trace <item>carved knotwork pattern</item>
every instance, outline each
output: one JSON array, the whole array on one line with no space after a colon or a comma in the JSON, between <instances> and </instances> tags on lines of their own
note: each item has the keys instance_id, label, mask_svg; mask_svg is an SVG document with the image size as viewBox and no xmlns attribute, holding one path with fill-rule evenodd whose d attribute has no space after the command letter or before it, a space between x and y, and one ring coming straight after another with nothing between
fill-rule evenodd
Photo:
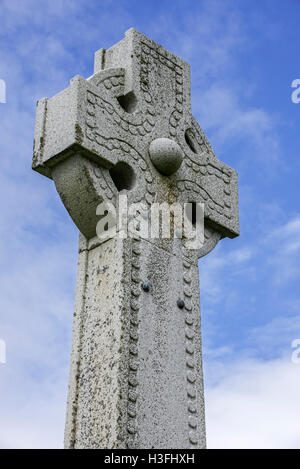
<instances>
[{"instance_id":1,"label":"carved knotwork pattern","mask_svg":"<svg viewBox=\"0 0 300 469\"><path fill-rule=\"evenodd\" d=\"M175 100L174 110L172 112L169 118L169 132L173 138L176 134L176 130L178 126L179 122L183 115L183 69L172 59L171 55L169 55L164 51L158 47L152 46L142 41L141 48L141 71L140 73L141 89L151 97L149 74L149 70L156 70L160 67L166 67L172 74L172 79L174 88Z\"/></svg>"},{"instance_id":2,"label":"carved knotwork pattern","mask_svg":"<svg viewBox=\"0 0 300 469\"><path fill-rule=\"evenodd\" d=\"M177 184L177 189L185 194L187 190L191 193L194 200L199 200L199 194L205 205L205 212L206 216L216 213L223 216L229 220L232 219L232 211L231 194L232 196L231 183L232 171L220 162L216 157L204 133L198 124L193 120L192 125L189 129L189 138L193 138L194 150L185 151L185 158L184 163L186 167L186 171L187 177L178 179ZM218 186L218 191L215 190Z\"/></svg>"},{"instance_id":3,"label":"carved knotwork pattern","mask_svg":"<svg viewBox=\"0 0 300 469\"><path fill-rule=\"evenodd\" d=\"M99 128L97 120L97 115L105 114L105 120L111 121L115 125L120 126L124 131L136 136L143 136L152 131L155 124L155 107L153 106L151 96L147 90L143 90L143 96L146 104L143 108L143 112L138 111L134 114L127 113L121 106L115 96L120 96L123 94L125 78L124 71L120 70L112 75L94 82L99 91L99 94L90 90L87 91L87 104L86 131L86 135L90 140L94 140L94 130Z\"/></svg>"},{"instance_id":4,"label":"carved knotwork pattern","mask_svg":"<svg viewBox=\"0 0 300 469\"><path fill-rule=\"evenodd\" d=\"M109 151L116 150L121 150L127 155L134 160L135 168L137 165L140 169L145 181L146 192L143 198L149 206L154 202L155 193L156 193L154 181L148 162L145 159L133 146L124 141L120 139L112 138L108 138L104 137L97 133L95 137L99 145ZM112 199L113 195L110 180L104 175L105 171L100 167L96 167L94 170L95 177L99 178L99 183L108 198L108 199Z\"/></svg>"}]
</instances>

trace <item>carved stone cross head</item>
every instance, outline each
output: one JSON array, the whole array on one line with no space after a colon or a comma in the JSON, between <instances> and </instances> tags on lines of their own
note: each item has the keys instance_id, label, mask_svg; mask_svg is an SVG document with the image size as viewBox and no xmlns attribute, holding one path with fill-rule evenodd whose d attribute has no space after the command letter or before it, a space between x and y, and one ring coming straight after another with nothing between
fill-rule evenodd
<instances>
[{"instance_id":1,"label":"carved stone cross head","mask_svg":"<svg viewBox=\"0 0 300 469\"><path fill-rule=\"evenodd\" d=\"M33 169L52 179L66 208L81 234L77 285L65 445L74 448L196 448L205 446L205 435L198 275L197 260L211 250L223 236L233 238L239 234L237 172L217 159L205 135L191 112L190 69L188 64L134 29L129 29L121 41L107 50L101 49L96 52L94 74L88 79L77 76L71 80L69 87L50 99L43 98L38 102L33 161ZM202 248L191 255L183 239L169 241L136 239L128 240L112 239L102 243L97 242L96 227L99 219L97 208L100 203L107 200L116 205L120 194L127 194L129 203L143 202L149 207L154 203L204 203L205 242Z\"/></svg>"},{"instance_id":2,"label":"carved stone cross head","mask_svg":"<svg viewBox=\"0 0 300 469\"><path fill-rule=\"evenodd\" d=\"M96 206L104 199L115 200L119 191L127 189L130 202L144 201L148 204L173 196L172 200L201 202L205 204L205 223L223 236L233 237L238 235L237 173L217 159L205 135L191 113L190 84L190 68L188 64L134 29L130 29L125 33L125 38L108 50L101 49L95 53L95 74L86 80L78 75L72 79L69 87L51 99L43 99L38 102L33 168L54 180L61 198L79 230L89 239L96 235Z\"/></svg>"}]
</instances>

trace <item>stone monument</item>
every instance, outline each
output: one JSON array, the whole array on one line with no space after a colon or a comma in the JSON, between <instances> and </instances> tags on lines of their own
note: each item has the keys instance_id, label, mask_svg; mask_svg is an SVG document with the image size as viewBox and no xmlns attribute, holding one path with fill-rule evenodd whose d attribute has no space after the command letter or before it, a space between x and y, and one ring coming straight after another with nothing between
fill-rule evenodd
<instances>
[{"instance_id":1,"label":"stone monument","mask_svg":"<svg viewBox=\"0 0 300 469\"><path fill-rule=\"evenodd\" d=\"M217 159L204 133L191 113L190 84L190 69L188 64L134 29L129 29L121 41L107 50L101 49L96 52L94 74L87 80L78 75L72 79L69 87L50 99L41 99L37 105L33 169L52 179L67 210L80 232L78 269L65 438L65 448L179 448L205 448L205 424L200 322L198 259L210 252L222 237L234 238L239 235L237 173ZM115 236L107 240L97 236L97 225L100 219L98 206L105 201L116 204L121 194L127 196L128 204L140 202L148 209L155 203L204 203L204 244L198 249L189 249L185 238L143 238L137 233L133 236Z\"/></svg>"}]
</instances>

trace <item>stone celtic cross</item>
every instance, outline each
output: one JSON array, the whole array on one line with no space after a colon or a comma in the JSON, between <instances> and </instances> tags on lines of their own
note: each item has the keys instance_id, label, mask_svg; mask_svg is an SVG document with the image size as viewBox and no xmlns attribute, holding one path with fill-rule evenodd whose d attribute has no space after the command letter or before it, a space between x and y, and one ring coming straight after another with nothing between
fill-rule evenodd
<instances>
[{"instance_id":1,"label":"stone celtic cross","mask_svg":"<svg viewBox=\"0 0 300 469\"><path fill-rule=\"evenodd\" d=\"M205 448L205 427L198 270L198 259L212 250L221 238L239 235L237 173L217 159L204 133L191 113L189 65L136 30L130 28L121 41L107 50L101 49L96 52L94 74L88 79L77 76L71 80L69 87L50 99L38 101L33 163L33 169L52 179L67 210L80 232L78 269L69 388L65 436L65 448ZM148 207L155 202L204 203L205 241L201 248L193 250L187 248L186 239L170 239L131 237L114 237L102 242L96 234L98 204L107 200L116 204L120 194L127 194L129 203L142 202Z\"/></svg>"}]
</instances>

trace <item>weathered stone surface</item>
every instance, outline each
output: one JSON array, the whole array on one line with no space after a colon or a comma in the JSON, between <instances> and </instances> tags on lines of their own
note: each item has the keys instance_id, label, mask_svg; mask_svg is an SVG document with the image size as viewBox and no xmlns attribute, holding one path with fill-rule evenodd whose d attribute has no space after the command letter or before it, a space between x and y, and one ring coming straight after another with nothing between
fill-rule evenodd
<instances>
[{"instance_id":1,"label":"weathered stone surface","mask_svg":"<svg viewBox=\"0 0 300 469\"><path fill-rule=\"evenodd\" d=\"M205 218L225 236L233 237L238 235L237 173L217 159L208 141L199 125L191 114L190 93L190 70L188 64L149 39L134 29L130 29L123 40L106 51L102 49L96 55L94 75L87 79L77 76L71 80L70 87L52 98L39 101L37 107L37 119L34 150L33 168L45 175L51 177L53 167L75 154L79 154L90 161L91 169L86 171L95 177L107 182L108 187L106 197L113 199L117 192L107 170L118 162L123 161L133 166L137 178L142 185L139 196L143 198L145 192L150 203L162 180L154 169L149 158L149 145L157 138L171 138L178 144L184 156L184 160L176 174L166 182L178 198L205 202ZM74 220L77 225L81 223L76 216ZM135 193L133 199L137 199L139 194ZM67 206L70 212L73 207Z\"/></svg>"},{"instance_id":2,"label":"weathered stone surface","mask_svg":"<svg viewBox=\"0 0 300 469\"><path fill-rule=\"evenodd\" d=\"M68 88L52 98L38 101L33 168L54 180L59 195L80 232L79 257L65 441L66 448L205 448L205 429L198 274L197 260L211 251L223 236L234 237L238 235L237 173L217 159L206 137L191 113L189 65L134 29L130 29L119 43L107 50L101 49L95 54L95 72L90 78L75 77ZM142 201L148 210L153 202L203 202L205 206L205 245L197 250L187 249L186 239L166 239L114 238L103 242L96 235L96 227L99 217L95 211L100 202L107 200L116 204L120 194L127 194L129 203Z\"/></svg>"},{"instance_id":3,"label":"weathered stone surface","mask_svg":"<svg viewBox=\"0 0 300 469\"><path fill-rule=\"evenodd\" d=\"M159 138L154 140L150 143L149 150L149 155L152 162L158 171L164 175L170 176L178 170L183 160L183 156L180 148L178 144L173 140L166 138Z\"/></svg>"}]
</instances>

